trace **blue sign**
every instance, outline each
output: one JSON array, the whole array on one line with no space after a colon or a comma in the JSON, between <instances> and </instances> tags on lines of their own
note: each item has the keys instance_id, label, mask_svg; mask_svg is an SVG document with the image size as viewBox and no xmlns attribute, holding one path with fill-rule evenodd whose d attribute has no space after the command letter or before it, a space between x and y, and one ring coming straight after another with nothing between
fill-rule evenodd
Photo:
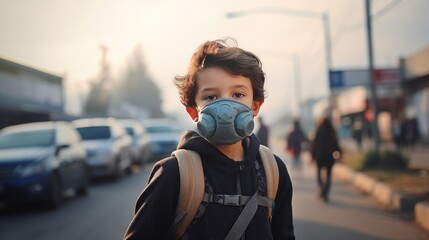
<instances>
[{"instance_id":1,"label":"blue sign","mask_svg":"<svg viewBox=\"0 0 429 240\"><path fill-rule=\"evenodd\" d=\"M344 84L344 80L343 71L330 71L329 74L329 81L330 87L331 89L336 88L342 87L346 84Z\"/></svg>"}]
</instances>

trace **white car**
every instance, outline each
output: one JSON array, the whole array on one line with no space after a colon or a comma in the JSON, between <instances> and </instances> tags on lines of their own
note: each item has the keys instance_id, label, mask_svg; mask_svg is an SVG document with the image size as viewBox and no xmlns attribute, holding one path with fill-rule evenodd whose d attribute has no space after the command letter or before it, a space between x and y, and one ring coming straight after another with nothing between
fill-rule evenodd
<instances>
[{"instance_id":1,"label":"white car","mask_svg":"<svg viewBox=\"0 0 429 240\"><path fill-rule=\"evenodd\" d=\"M147 119L143 121L144 134L143 132L143 162L151 162L159 160L166 157L170 155L172 151L176 150L179 140L181 132L176 126L176 124L171 121L167 119Z\"/></svg>"},{"instance_id":2,"label":"white car","mask_svg":"<svg viewBox=\"0 0 429 240\"><path fill-rule=\"evenodd\" d=\"M123 172L130 174L132 171L132 158L131 149L132 141L121 124L116 120L112 118L90 118L86 119L81 119L73 121L73 123L80 134L86 148L88 156L88 164L91 169L91 173L92 177L99 177L108 176L116 179L121 176Z\"/></svg>"},{"instance_id":3,"label":"white car","mask_svg":"<svg viewBox=\"0 0 429 240\"><path fill-rule=\"evenodd\" d=\"M132 151L133 163L137 165L141 165L143 162L143 128L142 124L139 120L131 119L120 119L119 121L124 127L129 136L131 137L132 141Z\"/></svg>"}]
</instances>

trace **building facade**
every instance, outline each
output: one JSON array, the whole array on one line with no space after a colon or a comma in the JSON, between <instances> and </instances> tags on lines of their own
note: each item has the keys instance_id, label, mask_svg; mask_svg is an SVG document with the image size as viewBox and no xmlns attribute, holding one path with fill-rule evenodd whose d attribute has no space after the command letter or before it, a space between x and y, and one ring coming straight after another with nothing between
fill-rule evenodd
<instances>
[{"instance_id":1,"label":"building facade","mask_svg":"<svg viewBox=\"0 0 429 240\"><path fill-rule=\"evenodd\" d=\"M64 117L64 106L63 81L62 77L57 76L20 64L1 58L0 59L0 129L7 126L16 124L39 121L43 121L61 119Z\"/></svg>"},{"instance_id":2,"label":"building facade","mask_svg":"<svg viewBox=\"0 0 429 240\"><path fill-rule=\"evenodd\" d=\"M428 142L429 140L429 45L427 47L401 60L401 67L403 71L403 84L405 92L405 100L406 104L405 111L405 116L409 118L415 117L417 119L418 127L420 132L421 140Z\"/></svg>"}]
</instances>

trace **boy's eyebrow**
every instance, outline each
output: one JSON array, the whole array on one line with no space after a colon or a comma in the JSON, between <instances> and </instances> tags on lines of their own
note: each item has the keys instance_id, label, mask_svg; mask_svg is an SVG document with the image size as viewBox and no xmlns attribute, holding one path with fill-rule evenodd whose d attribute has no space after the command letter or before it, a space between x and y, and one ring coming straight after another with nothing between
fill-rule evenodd
<instances>
[{"instance_id":1,"label":"boy's eyebrow","mask_svg":"<svg viewBox=\"0 0 429 240\"><path fill-rule=\"evenodd\" d=\"M244 88L249 89L248 86L240 84L236 85L231 86L231 88Z\"/></svg>"},{"instance_id":2,"label":"boy's eyebrow","mask_svg":"<svg viewBox=\"0 0 429 240\"><path fill-rule=\"evenodd\" d=\"M203 88L201 91L201 92L205 92L216 91L220 89L216 87L206 87L208 88ZM245 85L241 84L236 84L238 85L233 85L229 88L233 89L238 88L242 88L249 89L249 87Z\"/></svg>"},{"instance_id":3,"label":"boy's eyebrow","mask_svg":"<svg viewBox=\"0 0 429 240\"><path fill-rule=\"evenodd\" d=\"M214 88L209 88L211 87L207 88L204 88L200 91L202 92L206 92L218 90L219 89L212 87Z\"/></svg>"}]
</instances>

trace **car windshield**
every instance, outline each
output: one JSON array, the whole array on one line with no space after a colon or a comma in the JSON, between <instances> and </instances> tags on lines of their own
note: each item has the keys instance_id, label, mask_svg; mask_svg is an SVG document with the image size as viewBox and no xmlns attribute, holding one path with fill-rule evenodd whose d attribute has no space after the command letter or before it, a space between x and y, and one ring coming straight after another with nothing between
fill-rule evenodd
<instances>
[{"instance_id":1,"label":"car windshield","mask_svg":"<svg viewBox=\"0 0 429 240\"><path fill-rule=\"evenodd\" d=\"M111 137L110 128L107 126L92 126L90 127L81 127L77 128L77 129L81 136L83 140L91 140L108 139Z\"/></svg>"},{"instance_id":2,"label":"car windshield","mask_svg":"<svg viewBox=\"0 0 429 240\"><path fill-rule=\"evenodd\" d=\"M0 135L0 149L16 148L37 147L43 147L50 146L54 144L54 138L55 136L53 128L48 130L39 130L20 132L11 133L7 133Z\"/></svg>"},{"instance_id":3,"label":"car windshield","mask_svg":"<svg viewBox=\"0 0 429 240\"><path fill-rule=\"evenodd\" d=\"M128 135L133 136L135 135L134 130L132 127L127 127L125 128L128 134Z\"/></svg>"},{"instance_id":4,"label":"car windshield","mask_svg":"<svg viewBox=\"0 0 429 240\"><path fill-rule=\"evenodd\" d=\"M168 126L149 126L145 128L148 133L163 133L174 132L174 129Z\"/></svg>"}]
</instances>

